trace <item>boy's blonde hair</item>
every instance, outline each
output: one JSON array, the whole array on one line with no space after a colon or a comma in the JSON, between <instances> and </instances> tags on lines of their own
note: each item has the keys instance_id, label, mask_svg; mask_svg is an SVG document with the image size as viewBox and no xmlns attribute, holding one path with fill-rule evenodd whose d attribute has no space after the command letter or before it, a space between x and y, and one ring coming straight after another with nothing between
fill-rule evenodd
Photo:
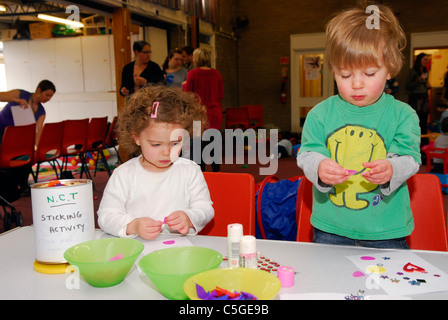
<instances>
[{"instance_id":1,"label":"boy's blonde hair","mask_svg":"<svg viewBox=\"0 0 448 320\"><path fill-rule=\"evenodd\" d=\"M402 67L403 61L402 51L406 45L406 37L397 19L389 7L382 5L377 5L379 12L379 28L368 28L366 22L368 18L372 16L372 13L366 13L366 7L358 7L343 11L336 16L327 24L326 35L326 57L331 70L347 68L354 68L356 69L372 65L378 66L378 62L382 57L385 65L392 77L396 76Z\"/></svg>"},{"instance_id":2,"label":"boy's blonde hair","mask_svg":"<svg viewBox=\"0 0 448 320\"><path fill-rule=\"evenodd\" d=\"M211 53L207 50L199 48L198 48L193 51L193 62L196 68L197 67L204 67L202 66L210 67L211 65Z\"/></svg>"},{"instance_id":3,"label":"boy's blonde hair","mask_svg":"<svg viewBox=\"0 0 448 320\"><path fill-rule=\"evenodd\" d=\"M193 121L199 121L201 125L201 134L208 125L208 121L206 113L206 107L200 104L200 99L195 94L188 92L184 92L178 88L170 88L161 85L157 86L151 85L147 85L136 92L126 101L126 105L119 113L117 125L117 131L119 138L120 146L130 153L141 154L141 148L135 144L134 137L139 135L142 130L149 126L152 121L178 124L188 131L191 138L193 131ZM153 108L154 102L158 102L157 113ZM155 118L150 117L153 112L155 114Z\"/></svg>"}]
</instances>

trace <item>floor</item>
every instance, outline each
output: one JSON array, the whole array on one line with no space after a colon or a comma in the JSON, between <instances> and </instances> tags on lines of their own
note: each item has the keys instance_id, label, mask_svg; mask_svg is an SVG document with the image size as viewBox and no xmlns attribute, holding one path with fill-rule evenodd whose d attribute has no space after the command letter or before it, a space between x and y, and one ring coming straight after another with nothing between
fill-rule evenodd
<instances>
[{"instance_id":1,"label":"floor","mask_svg":"<svg viewBox=\"0 0 448 320\"><path fill-rule=\"evenodd\" d=\"M260 168L264 167L268 167L268 165L252 164L247 165L239 164L221 164L221 172L231 172L248 173L253 175L256 183L261 182L266 176L260 174ZM276 176L283 179L303 174L302 170L297 167L295 159L291 157L292 158L280 159L278 161L278 167L276 172ZM94 187L93 193L94 197L93 202L95 215L100 203L104 189L107 183L109 177L106 171L99 171L93 179ZM32 213L31 196L24 196L11 204L16 208L16 210L21 212L23 217L23 225L25 226L32 225ZM445 208L448 208L448 195L444 194L443 196L444 200ZM422 166L419 172L422 173L426 172L426 167ZM3 223L2 221L0 224L0 232L4 232ZM74 178L79 178L79 174L74 174ZM209 165L206 170L211 172L211 168ZM2 218L4 213L0 208ZM15 227L14 223L11 227ZM97 220L95 216L95 221Z\"/></svg>"}]
</instances>

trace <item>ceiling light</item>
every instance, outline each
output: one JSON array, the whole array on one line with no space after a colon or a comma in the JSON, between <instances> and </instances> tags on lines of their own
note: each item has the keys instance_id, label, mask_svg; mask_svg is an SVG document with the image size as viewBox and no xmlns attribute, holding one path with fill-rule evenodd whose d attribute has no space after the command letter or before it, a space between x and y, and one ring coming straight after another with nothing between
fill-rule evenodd
<instances>
[{"instance_id":1,"label":"ceiling light","mask_svg":"<svg viewBox=\"0 0 448 320\"><path fill-rule=\"evenodd\" d=\"M7 7L4 5L0 5L0 12L6 12L7 11Z\"/></svg>"},{"instance_id":2,"label":"ceiling light","mask_svg":"<svg viewBox=\"0 0 448 320\"><path fill-rule=\"evenodd\" d=\"M65 19L52 16L43 14L38 14L37 18L41 19L54 22L61 24L64 24L79 28L85 26L81 23L76 21L70 20Z\"/></svg>"}]
</instances>

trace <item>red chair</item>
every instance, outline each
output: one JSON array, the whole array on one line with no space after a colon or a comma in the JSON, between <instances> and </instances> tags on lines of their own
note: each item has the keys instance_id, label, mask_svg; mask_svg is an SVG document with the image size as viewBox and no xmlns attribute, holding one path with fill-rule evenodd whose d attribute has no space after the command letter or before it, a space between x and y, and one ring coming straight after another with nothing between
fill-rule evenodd
<instances>
[{"instance_id":1,"label":"red chair","mask_svg":"<svg viewBox=\"0 0 448 320\"><path fill-rule=\"evenodd\" d=\"M109 127L105 140L104 144L105 148L112 148L114 149L116 153L118 158L118 162L121 164L122 162L118 151L116 147L118 144L118 136L116 131L116 127L118 118L119 117L115 116Z\"/></svg>"},{"instance_id":2,"label":"red chair","mask_svg":"<svg viewBox=\"0 0 448 320\"><path fill-rule=\"evenodd\" d=\"M60 167L61 173L61 178L64 171L67 170L68 161L68 157L71 156L81 155L84 153L86 146L86 141L88 130L89 123L89 119L87 117L86 119L72 120L65 120L63 133L61 151L61 155L63 158L62 166Z\"/></svg>"},{"instance_id":3,"label":"red chair","mask_svg":"<svg viewBox=\"0 0 448 320\"><path fill-rule=\"evenodd\" d=\"M447 175L448 154L448 149L431 147L426 147L428 148L423 149L426 155L427 160L426 167L426 171L429 173L431 171L432 165L432 159L435 158L439 158L443 159L443 174Z\"/></svg>"},{"instance_id":4,"label":"red chair","mask_svg":"<svg viewBox=\"0 0 448 320\"><path fill-rule=\"evenodd\" d=\"M60 157L61 154L62 138L64 127L64 122L58 122L56 123L46 123L43 128L33 159L32 164L36 164L36 171L32 172L34 180L37 184L39 174L40 164L45 162L49 162L52 166L54 170L56 175L56 179L59 179L58 171L57 170L56 159Z\"/></svg>"},{"instance_id":5,"label":"red chair","mask_svg":"<svg viewBox=\"0 0 448 320\"><path fill-rule=\"evenodd\" d=\"M86 146L83 153L81 157L81 161L82 165L80 177L82 178L82 175L85 170L86 176L92 179L88 168L87 159L87 152L97 152L97 156L95 162L95 168L100 156L107 171L110 177L111 173L108 165L103 151L104 147L104 142L106 135L108 126L107 121L108 117L106 116L104 117L96 118L92 118L88 126L88 130L86 140Z\"/></svg>"},{"instance_id":6,"label":"red chair","mask_svg":"<svg viewBox=\"0 0 448 320\"><path fill-rule=\"evenodd\" d=\"M440 182L436 176L429 174L416 174L407 181L410 197L411 208L413 213L415 227L413 233L407 237L407 243L411 249L420 250L425 250L448 251L448 245L445 212ZM312 242L313 234L313 229L310 223L310 219L312 210L312 183L304 178L299 186L297 202L298 226L297 241L308 242Z\"/></svg>"},{"instance_id":7,"label":"red chair","mask_svg":"<svg viewBox=\"0 0 448 320\"><path fill-rule=\"evenodd\" d=\"M0 168L15 168L27 165L31 163L34 155L34 151L36 130L36 126L34 122L33 124L21 126L9 126L5 129L0 148Z\"/></svg>"},{"instance_id":8,"label":"red chair","mask_svg":"<svg viewBox=\"0 0 448 320\"><path fill-rule=\"evenodd\" d=\"M258 128L263 127L263 105L244 105L243 108L247 108L248 110L250 123L250 127L256 129L254 128Z\"/></svg>"},{"instance_id":9,"label":"red chair","mask_svg":"<svg viewBox=\"0 0 448 320\"><path fill-rule=\"evenodd\" d=\"M424 250L448 251L448 246L445 210L442 194L440 181L435 175L429 174L416 174L407 181L410 196L411 206L414 218L415 229L411 235L407 237L407 242L411 249Z\"/></svg>"},{"instance_id":10,"label":"red chair","mask_svg":"<svg viewBox=\"0 0 448 320\"><path fill-rule=\"evenodd\" d=\"M239 128L243 129L244 130L250 128L249 113L247 108L229 107L227 107L225 113L226 111L226 128L232 129Z\"/></svg>"},{"instance_id":11,"label":"red chair","mask_svg":"<svg viewBox=\"0 0 448 320\"><path fill-rule=\"evenodd\" d=\"M209 189L211 198L215 212L213 220L202 230L198 233L201 235L218 236L227 237L227 224L238 223L243 224L243 231L245 235L255 235L255 185L254 178L251 174L240 173L204 172L204 176Z\"/></svg>"},{"instance_id":12,"label":"red chair","mask_svg":"<svg viewBox=\"0 0 448 320\"><path fill-rule=\"evenodd\" d=\"M34 152L36 129L35 123L22 126L9 126L5 128L0 147L0 169L10 169L19 170L22 176L22 166L23 170L24 178L29 175L29 170L26 166L30 166L33 158ZM20 195L12 191L12 190L16 188L16 181L12 182L7 177L6 181L1 180L2 186L2 190L6 192L6 194L0 194L0 204L3 208L4 214L4 230L6 231L11 228L11 222L15 222L16 226L22 227L23 221L21 211L16 211L15 207L10 203L20 198ZM9 207L10 212L6 211ZM13 174L17 174L16 170Z\"/></svg>"},{"instance_id":13,"label":"red chair","mask_svg":"<svg viewBox=\"0 0 448 320\"><path fill-rule=\"evenodd\" d=\"M310 222L312 211L313 196L312 193L313 184L304 176L299 186L297 196L297 219L298 223L297 230L297 237L296 241L305 242L312 242L313 238L313 228Z\"/></svg>"}]
</instances>

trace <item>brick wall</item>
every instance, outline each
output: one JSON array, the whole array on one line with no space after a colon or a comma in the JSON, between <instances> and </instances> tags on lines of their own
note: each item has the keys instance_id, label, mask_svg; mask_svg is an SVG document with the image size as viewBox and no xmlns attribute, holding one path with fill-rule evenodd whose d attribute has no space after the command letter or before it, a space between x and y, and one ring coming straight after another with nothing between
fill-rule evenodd
<instances>
[{"instance_id":1,"label":"brick wall","mask_svg":"<svg viewBox=\"0 0 448 320\"><path fill-rule=\"evenodd\" d=\"M274 125L283 130L290 130L290 110L291 106L290 95L291 89L288 85L287 104L280 104L281 72L280 57L290 56L290 34L324 32L326 23L332 15L342 9L352 6L357 1L323 0L220 0L220 22L216 29L223 28L226 32L231 32L236 16L243 15L249 19L249 26L235 31L239 39L237 42L222 36L217 36L216 47L218 56L217 67L223 75L225 86L225 93L224 106L231 106L249 104L263 104L265 121ZM448 20L446 16L448 0L395 0L382 2L391 6L397 13L409 40L409 33L448 30ZM404 88L407 69L409 62L409 49L405 49L405 56L407 60L398 77L401 86L398 97L406 102L406 94ZM288 76L291 65L288 65Z\"/></svg>"},{"instance_id":2,"label":"brick wall","mask_svg":"<svg viewBox=\"0 0 448 320\"><path fill-rule=\"evenodd\" d=\"M237 9L238 0L221 0L219 3L219 24L215 28L217 32L215 41L217 58L216 60L217 68L222 74L224 85L224 93L223 106L239 106L238 77L238 39L232 35Z\"/></svg>"}]
</instances>

